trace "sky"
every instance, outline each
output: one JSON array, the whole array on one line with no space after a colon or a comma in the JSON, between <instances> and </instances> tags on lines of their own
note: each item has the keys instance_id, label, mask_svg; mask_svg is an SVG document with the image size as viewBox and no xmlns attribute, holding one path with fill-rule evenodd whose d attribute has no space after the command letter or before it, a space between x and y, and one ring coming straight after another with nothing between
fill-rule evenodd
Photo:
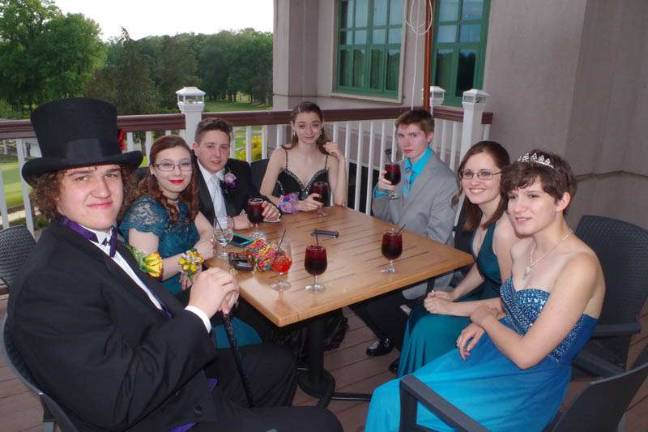
<instances>
[{"instance_id":1,"label":"sky","mask_svg":"<svg viewBox=\"0 0 648 432\"><path fill-rule=\"evenodd\" d=\"M63 13L80 13L98 23L102 30L101 38L106 41L121 34L121 27L125 27L132 39L139 39L146 36L157 35L174 35L180 33L216 33L222 30L238 30L249 27L259 31L273 32L273 0L183 0L179 1L159 0L53 0Z\"/></svg>"}]
</instances>

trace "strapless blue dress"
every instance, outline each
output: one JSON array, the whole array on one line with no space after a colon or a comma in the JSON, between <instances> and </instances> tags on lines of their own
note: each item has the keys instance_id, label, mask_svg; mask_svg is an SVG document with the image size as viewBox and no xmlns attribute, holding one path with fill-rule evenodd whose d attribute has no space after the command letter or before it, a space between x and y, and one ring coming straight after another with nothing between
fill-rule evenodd
<instances>
[{"instance_id":1,"label":"strapless blue dress","mask_svg":"<svg viewBox=\"0 0 648 432\"><path fill-rule=\"evenodd\" d=\"M399 377L411 373L455 347L457 338L461 332L470 322L469 318L429 313L421 304L413 309L406 325L398 372ZM474 257L478 269L485 281L470 295L465 297L460 301L470 301L487 299L499 296L499 288L501 284L501 277L498 261L493 249L493 238L496 224L494 223L488 227L478 255Z\"/></svg>"},{"instance_id":2,"label":"strapless blue dress","mask_svg":"<svg viewBox=\"0 0 648 432\"><path fill-rule=\"evenodd\" d=\"M598 320L583 314L574 327L557 347L538 364L528 369L521 369L499 351L487 334L482 337L467 360L462 360L456 348L412 373L418 378L489 430L505 432L527 432L542 431L554 417L563 399L571 377L571 362L591 336ZM512 280L508 279L501 287L501 297L507 315L500 322L522 335L526 333L540 314L550 294L543 290L531 288L515 291ZM369 432L398 431L400 417L399 379L380 385L374 392L370 405L365 430ZM423 406L419 404L417 422L436 431L449 431L453 429Z\"/></svg>"}]
</instances>

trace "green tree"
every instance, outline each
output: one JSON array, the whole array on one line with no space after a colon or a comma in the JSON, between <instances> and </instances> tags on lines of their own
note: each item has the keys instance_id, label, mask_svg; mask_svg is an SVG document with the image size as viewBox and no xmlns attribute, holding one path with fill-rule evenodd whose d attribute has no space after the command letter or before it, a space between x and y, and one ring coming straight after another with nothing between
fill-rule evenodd
<instances>
[{"instance_id":1,"label":"green tree","mask_svg":"<svg viewBox=\"0 0 648 432\"><path fill-rule=\"evenodd\" d=\"M0 0L0 96L8 101L18 111L31 110L35 106L48 100L81 94L85 84L92 76L94 71L103 62L103 45L99 38L99 28L97 24L81 15L63 15L57 7L49 0Z\"/></svg>"},{"instance_id":2,"label":"green tree","mask_svg":"<svg viewBox=\"0 0 648 432\"><path fill-rule=\"evenodd\" d=\"M183 39L179 36L172 37L162 36L161 51L156 58L156 69L154 75L160 97L160 102L163 107L172 109L176 107L177 100L175 92L181 88L187 86L200 86L200 80L197 75L197 61L194 52L191 48L187 39Z\"/></svg>"}]
</instances>

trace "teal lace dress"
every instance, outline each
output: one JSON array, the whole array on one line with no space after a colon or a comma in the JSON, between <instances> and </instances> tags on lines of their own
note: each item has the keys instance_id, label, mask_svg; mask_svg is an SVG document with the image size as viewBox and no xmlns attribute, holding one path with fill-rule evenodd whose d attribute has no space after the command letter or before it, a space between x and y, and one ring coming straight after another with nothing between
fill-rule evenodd
<instances>
[{"instance_id":1,"label":"teal lace dress","mask_svg":"<svg viewBox=\"0 0 648 432\"><path fill-rule=\"evenodd\" d=\"M194 223L190 218L189 208L184 202L180 202L178 207L179 213L179 219L177 223L171 223L168 211L156 200L150 196L144 195L134 201L126 212L122 221L119 226L119 230L127 243L130 228L142 232L151 233L158 237L159 241L158 250L162 258L167 258L181 253L193 248L199 239L199 233ZM235 318L232 322L239 346L259 343L262 341L254 329L242 321ZM179 273L161 282L166 289L174 295L181 293L180 277ZM225 331L222 325L217 325L212 330L217 347L225 347L229 346Z\"/></svg>"},{"instance_id":2,"label":"teal lace dress","mask_svg":"<svg viewBox=\"0 0 648 432\"><path fill-rule=\"evenodd\" d=\"M405 329L404 338L399 365L398 376L402 376L411 373L427 363L452 349L456 347L456 340L460 333L470 322L469 318L429 313L421 304L412 310ZM493 250L493 238L496 223L492 223L487 229L481 248L475 260L477 266L484 280L480 288L470 295L462 299L462 301L471 301L498 297L501 283L500 271L496 255Z\"/></svg>"},{"instance_id":3,"label":"teal lace dress","mask_svg":"<svg viewBox=\"0 0 648 432\"><path fill-rule=\"evenodd\" d=\"M489 430L501 432L542 431L554 417L563 399L571 377L571 363L591 335L598 321L584 313L561 343L541 361L531 368L521 369L500 352L487 334L482 337L467 360L462 360L457 350L450 351L414 372L415 376ZM516 291L510 278L501 287L501 296L506 315L501 322L521 335L525 334L539 316L550 295L547 291L531 288ZM399 378L383 384L375 390L370 404L366 426L366 432L398 431L400 417ZM454 429L419 404L417 422L436 431L449 431Z\"/></svg>"}]
</instances>

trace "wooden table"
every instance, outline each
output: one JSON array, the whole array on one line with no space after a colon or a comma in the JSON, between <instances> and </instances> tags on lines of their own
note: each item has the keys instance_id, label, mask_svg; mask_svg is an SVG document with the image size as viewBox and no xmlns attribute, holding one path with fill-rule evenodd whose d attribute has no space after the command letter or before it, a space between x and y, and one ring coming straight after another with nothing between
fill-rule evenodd
<instances>
[{"instance_id":1,"label":"wooden table","mask_svg":"<svg viewBox=\"0 0 648 432\"><path fill-rule=\"evenodd\" d=\"M448 272L473 263L470 255L411 232L403 231L403 254L395 261L396 273L381 273L388 261L381 255L381 235L393 225L345 207L326 208L328 215L323 217L313 212L284 215L280 223L264 223L259 226L270 241L278 242L282 232L286 229L284 244L292 243L293 263L287 278L292 287L285 291L279 292L269 288L272 283L278 281L280 276L273 272L239 272L238 277L241 296L279 327L307 320L309 328L309 370L307 376L300 376L300 385L307 393L321 398L321 405L326 405L334 388L333 378L323 368L323 320L314 318L326 313ZM339 238L320 238L320 243L327 248L328 268L318 279L327 286L323 291L313 292L304 289L314 278L304 270L304 252L307 245L316 242L311 233L315 228L339 231ZM223 261L211 258L207 265L222 265Z\"/></svg>"}]
</instances>

